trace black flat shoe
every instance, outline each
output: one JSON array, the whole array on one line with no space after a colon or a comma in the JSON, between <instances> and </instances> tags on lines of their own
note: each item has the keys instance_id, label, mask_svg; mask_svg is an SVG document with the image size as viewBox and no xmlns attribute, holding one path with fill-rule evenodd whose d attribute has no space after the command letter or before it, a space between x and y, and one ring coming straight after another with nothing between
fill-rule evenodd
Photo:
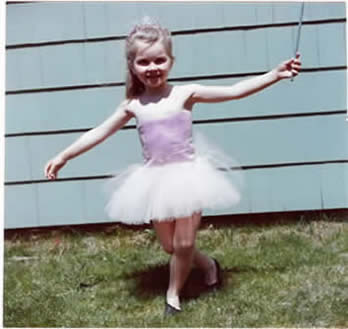
<instances>
[{"instance_id":1,"label":"black flat shoe","mask_svg":"<svg viewBox=\"0 0 348 329\"><path fill-rule=\"evenodd\" d=\"M165 305L164 316L171 316L176 314L177 313L181 312L181 310L176 308L172 306L166 302L165 301Z\"/></svg>"},{"instance_id":2,"label":"black flat shoe","mask_svg":"<svg viewBox=\"0 0 348 329\"><path fill-rule=\"evenodd\" d=\"M222 272L221 267L218 261L214 258L212 258L215 264L217 277L217 281L215 283L208 285L207 285L209 289L217 289L221 287L222 285Z\"/></svg>"}]
</instances>

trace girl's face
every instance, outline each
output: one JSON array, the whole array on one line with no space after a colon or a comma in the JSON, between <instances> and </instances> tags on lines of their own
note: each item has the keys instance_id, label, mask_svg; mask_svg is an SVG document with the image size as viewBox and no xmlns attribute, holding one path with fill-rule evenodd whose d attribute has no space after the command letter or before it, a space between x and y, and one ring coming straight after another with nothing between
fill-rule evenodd
<instances>
[{"instance_id":1,"label":"girl's face","mask_svg":"<svg viewBox=\"0 0 348 329\"><path fill-rule=\"evenodd\" d=\"M173 63L172 59L168 55L164 46L162 42L158 41L151 45L147 43L140 41L136 41L137 49L136 55L133 62L132 69L133 72L137 77L144 85L146 90L152 90L159 89L166 86L169 73Z\"/></svg>"}]
</instances>

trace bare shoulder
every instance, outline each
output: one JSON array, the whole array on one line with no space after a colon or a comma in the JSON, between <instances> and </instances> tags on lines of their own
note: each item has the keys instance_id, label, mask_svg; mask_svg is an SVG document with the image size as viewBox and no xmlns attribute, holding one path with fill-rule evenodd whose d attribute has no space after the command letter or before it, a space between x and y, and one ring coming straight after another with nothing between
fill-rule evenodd
<instances>
[{"instance_id":1,"label":"bare shoulder","mask_svg":"<svg viewBox=\"0 0 348 329\"><path fill-rule=\"evenodd\" d=\"M133 99L124 99L119 105L117 109L117 111L122 112L126 115L130 116L131 117L135 116L134 110L135 108L135 100Z\"/></svg>"},{"instance_id":2,"label":"bare shoulder","mask_svg":"<svg viewBox=\"0 0 348 329\"><path fill-rule=\"evenodd\" d=\"M194 104L195 103L193 98L192 97L195 93L197 89L198 89L200 85L198 84L186 84L184 85L180 85L176 87L178 91L178 97L180 97L183 102L185 110L186 109L191 110Z\"/></svg>"},{"instance_id":3,"label":"bare shoulder","mask_svg":"<svg viewBox=\"0 0 348 329\"><path fill-rule=\"evenodd\" d=\"M199 86L199 84L187 84L183 85L177 85L176 88L180 94L181 95L188 97L190 97L192 93L196 92L195 91Z\"/></svg>"}]
</instances>

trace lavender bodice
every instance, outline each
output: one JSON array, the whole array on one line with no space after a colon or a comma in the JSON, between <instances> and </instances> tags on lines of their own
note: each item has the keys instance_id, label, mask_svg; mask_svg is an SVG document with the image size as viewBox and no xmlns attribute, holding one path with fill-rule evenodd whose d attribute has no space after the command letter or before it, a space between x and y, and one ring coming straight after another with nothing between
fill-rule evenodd
<instances>
[{"instance_id":1,"label":"lavender bodice","mask_svg":"<svg viewBox=\"0 0 348 329\"><path fill-rule=\"evenodd\" d=\"M147 164L158 165L175 162L186 161L191 161L194 157L194 149L192 143L192 123L191 112L185 110L177 113L166 118L151 120L138 120L138 131L143 150L144 159Z\"/></svg>"}]
</instances>

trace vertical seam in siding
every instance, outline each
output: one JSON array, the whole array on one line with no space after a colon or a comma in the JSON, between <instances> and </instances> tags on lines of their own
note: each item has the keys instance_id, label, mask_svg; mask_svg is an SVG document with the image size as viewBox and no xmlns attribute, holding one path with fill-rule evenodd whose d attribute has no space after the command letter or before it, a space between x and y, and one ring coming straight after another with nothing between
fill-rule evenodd
<instances>
[{"instance_id":1,"label":"vertical seam in siding","mask_svg":"<svg viewBox=\"0 0 348 329\"><path fill-rule=\"evenodd\" d=\"M33 191L34 189L35 198L34 196L35 200L36 216L37 225L40 226L41 226L41 214L39 204L39 199L38 184L34 184Z\"/></svg>"},{"instance_id":2,"label":"vertical seam in siding","mask_svg":"<svg viewBox=\"0 0 348 329\"><path fill-rule=\"evenodd\" d=\"M320 49L319 34L319 32L318 27L316 24L315 29L315 35L316 41L315 39L316 46L317 58L318 62L318 66L321 67Z\"/></svg>"},{"instance_id":3,"label":"vertical seam in siding","mask_svg":"<svg viewBox=\"0 0 348 329\"><path fill-rule=\"evenodd\" d=\"M326 167L327 166L322 166L324 167L320 168L320 195L321 209L325 209L325 205L323 191L323 183L324 175Z\"/></svg>"},{"instance_id":4,"label":"vertical seam in siding","mask_svg":"<svg viewBox=\"0 0 348 329\"><path fill-rule=\"evenodd\" d=\"M83 2L81 2L82 19L83 26L83 30L84 38L87 39L87 35L86 18L86 12L85 3Z\"/></svg>"},{"instance_id":5,"label":"vertical seam in siding","mask_svg":"<svg viewBox=\"0 0 348 329\"><path fill-rule=\"evenodd\" d=\"M270 61L270 51L269 47L270 47L268 31L266 28L264 31L266 46L266 65L268 72L271 68Z\"/></svg>"},{"instance_id":6,"label":"vertical seam in siding","mask_svg":"<svg viewBox=\"0 0 348 329\"><path fill-rule=\"evenodd\" d=\"M35 221L39 227L41 222L40 219L40 210L38 202L38 197L37 184L34 184L34 188L33 186L35 205L34 204L35 211L35 215L34 213L35 219ZM33 174L31 157L32 153L30 139L30 137L25 137L26 149L27 149L28 163L30 172L30 176L32 180L34 176Z\"/></svg>"},{"instance_id":7,"label":"vertical seam in siding","mask_svg":"<svg viewBox=\"0 0 348 329\"><path fill-rule=\"evenodd\" d=\"M86 44L84 41L82 44L82 53L83 71L84 72L83 77L80 77L80 81L84 80L85 81L88 83L89 79L88 80L89 74L88 74L87 55L87 49ZM86 40L87 38L87 34L86 17L86 13L85 4L83 1L81 4L82 17L83 31L83 33Z\"/></svg>"},{"instance_id":8,"label":"vertical seam in siding","mask_svg":"<svg viewBox=\"0 0 348 329\"><path fill-rule=\"evenodd\" d=\"M86 189L86 182L84 181L82 181L81 186L81 201L82 205L81 206L82 209L81 210L84 222L88 222L87 217L88 212L87 210L87 206Z\"/></svg>"},{"instance_id":9,"label":"vertical seam in siding","mask_svg":"<svg viewBox=\"0 0 348 329\"><path fill-rule=\"evenodd\" d=\"M43 61L41 48L38 49L39 63L40 78L40 82L42 86L46 85L44 77L43 65Z\"/></svg>"},{"instance_id":10,"label":"vertical seam in siding","mask_svg":"<svg viewBox=\"0 0 348 329\"><path fill-rule=\"evenodd\" d=\"M107 35L110 35L110 25L108 13L107 9L106 4L107 3L103 2L103 12L105 24L106 32Z\"/></svg>"},{"instance_id":11,"label":"vertical seam in siding","mask_svg":"<svg viewBox=\"0 0 348 329\"><path fill-rule=\"evenodd\" d=\"M242 35L243 47L243 52L244 58L248 58L247 44L246 37L246 32L244 31L242 31Z\"/></svg>"}]
</instances>

